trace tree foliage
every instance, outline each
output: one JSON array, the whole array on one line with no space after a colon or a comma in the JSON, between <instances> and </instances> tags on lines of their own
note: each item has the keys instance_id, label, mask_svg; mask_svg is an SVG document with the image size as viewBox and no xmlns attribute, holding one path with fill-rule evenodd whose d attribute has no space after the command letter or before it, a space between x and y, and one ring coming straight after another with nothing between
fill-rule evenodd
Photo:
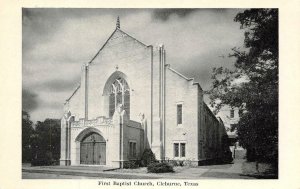
<instances>
[{"instance_id":1,"label":"tree foliage","mask_svg":"<svg viewBox=\"0 0 300 189\"><path fill-rule=\"evenodd\" d=\"M151 149L145 149L141 157L141 166L144 167L149 165L150 164L157 161L156 160L156 159L154 154Z\"/></svg>"},{"instance_id":2,"label":"tree foliage","mask_svg":"<svg viewBox=\"0 0 300 189\"><path fill-rule=\"evenodd\" d=\"M36 124L34 141L33 142L34 149L35 159L39 161L40 162L46 162L44 163L49 164L53 161L55 161L59 160L60 156L60 120L56 119L46 119L42 122L38 121Z\"/></svg>"},{"instance_id":3,"label":"tree foliage","mask_svg":"<svg viewBox=\"0 0 300 189\"><path fill-rule=\"evenodd\" d=\"M225 105L239 108L241 112L239 124L237 126L237 131L241 145L245 147L252 155L255 160L264 160L277 161L278 143L278 9L251 9L237 14L234 21L239 22L245 31L244 48L233 48L233 53L228 56L236 58L234 70L219 68L214 68L212 76L213 83L212 88L208 91L210 95L211 106L214 107L216 112Z\"/></svg>"},{"instance_id":4,"label":"tree foliage","mask_svg":"<svg viewBox=\"0 0 300 189\"><path fill-rule=\"evenodd\" d=\"M56 119L46 119L42 122L38 121L35 125L35 128L33 128L33 123L30 119L30 115L26 111L22 111L22 162L30 162L35 165L51 165L54 161L58 161L60 157L60 120Z\"/></svg>"},{"instance_id":5,"label":"tree foliage","mask_svg":"<svg viewBox=\"0 0 300 189\"><path fill-rule=\"evenodd\" d=\"M30 121L30 116L26 111L22 111L22 162L30 162L32 157L31 155L32 153L32 137L34 133L33 124L31 120Z\"/></svg>"}]
</instances>

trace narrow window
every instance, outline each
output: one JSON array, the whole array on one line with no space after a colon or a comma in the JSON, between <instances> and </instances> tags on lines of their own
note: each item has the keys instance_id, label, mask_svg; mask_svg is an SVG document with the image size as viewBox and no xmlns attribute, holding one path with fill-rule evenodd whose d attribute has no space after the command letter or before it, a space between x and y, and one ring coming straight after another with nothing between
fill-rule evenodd
<instances>
[{"instance_id":1,"label":"narrow window","mask_svg":"<svg viewBox=\"0 0 300 189\"><path fill-rule=\"evenodd\" d=\"M132 153L133 157L136 157L136 143L133 143L133 155Z\"/></svg>"},{"instance_id":2,"label":"narrow window","mask_svg":"<svg viewBox=\"0 0 300 189\"><path fill-rule=\"evenodd\" d=\"M180 145L181 149L180 148L181 156L181 157L185 157L185 143L181 143Z\"/></svg>"},{"instance_id":3,"label":"narrow window","mask_svg":"<svg viewBox=\"0 0 300 189\"><path fill-rule=\"evenodd\" d=\"M233 118L234 118L234 110L232 108L230 111L230 117Z\"/></svg>"},{"instance_id":4,"label":"narrow window","mask_svg":"<svg viewBox=\"0 0 300 189\"><path fill-rule=\"evenodd\" d=\"M131 158L132 154L132 142L129 142L129 155Z\"/></svg>"},{"instance_id":5,"label":"narrow window","mask_svg":"<svg viewBox=\"0 0 300 189\"><path fill-rule=\"evenodd\" d=\"M124 92L124 109L129 117L130 115L130 94L129 90L128 90Z\"/></svg>"},{"instance_id":6,"label":"narrow window","mask_svg":"<svg viewBox=\"0 0 300 189\"><path fill-rule=\"evenodd\" d=\"M177 107L177 122L178 126L180 124L182 124L182 104L178 104Z\"/></svg>"},{"instance_id":7,"label":"narrow window","mask_svg":"<svg viewBox=\"0 0 300 189\"><path fill-rule=\"evenodd\" d=\"M175 157L179 157L179 144L178 143L174 143L174 155Z\"/></svg>"},{"instance_id":8,"label":"narrow window","mask_svg":"<svg viewBox=\"0 0 300 189\"><path fill-rule=\"evenodd\" d=\"M136 157L136 142L129 142L129 157Z\"/></svg>"},{"instance_id":9,"label":"narrow window","mask_svg":"<svg viewBox=\"0 0 300 189\"><path fill-rule=\"evenodd\" d=\"M117 108L121 103L122 105L122 92L118 92L116 95L116 102Z\"/></svg>"},{"instance_id":10,"label":"narrow window","mask_svg":"<svg viewBox=\"0 0 300 189\"><path fill-rule=\"evenodd\" d=\"M115 96L112 92L109 96L109 117L112 117L115 111Z\"/></svg>"}]
</instances>

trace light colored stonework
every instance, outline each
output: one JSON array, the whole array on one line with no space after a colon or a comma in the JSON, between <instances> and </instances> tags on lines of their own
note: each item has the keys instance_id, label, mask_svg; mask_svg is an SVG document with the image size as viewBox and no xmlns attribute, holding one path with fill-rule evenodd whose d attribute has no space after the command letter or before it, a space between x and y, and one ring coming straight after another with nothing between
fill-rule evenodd
<instances>
[{"instance_id":1,"label":"light colored stonework","mask_svg":"<svg viewBox=\"0 0 300 189\"><path fill-rule=\"evenodd\" d=\"M65 113L61 122L61 165L81 165L81 143L83 139L91 133L96 133L105 139L105 166L122 167L122 162L140 158L144 149L151 148L158 160L188 160L196 164L200 161L215 158L220 158L227 147L221 140L227 136L223 124L212 114L203 101L203 92L199 84L177 72L166 63L166 51L163 45L156 47L146 45L127 34L118 27L113 33L94 58L88 63L83 65L80 84L71 96L65 103L64 109ZM112 82L121 78L129 85L130 103L130 115L121 107L116 107L114 115L109 119L110 96L109 92ZM174 143L185 143L185 157L175 157ZM177 124L177 104L182 104L182 124ZM94 153L99 153L93 146L97 146L96 142L90 144L93 154L93 160L97 158Z\"/></svg>"}]
</instances>

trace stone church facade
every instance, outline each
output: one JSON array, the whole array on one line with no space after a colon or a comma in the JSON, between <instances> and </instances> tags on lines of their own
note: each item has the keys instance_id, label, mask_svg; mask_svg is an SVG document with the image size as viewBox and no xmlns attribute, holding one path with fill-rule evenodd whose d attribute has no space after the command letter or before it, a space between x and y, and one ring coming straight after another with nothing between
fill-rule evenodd
<instances>
[{"instance_id":1,"label":"stone church facade","mask_svg":"<svg viewBox=\"0 0 300 189\"><path fill-rule=\"evenodd\" d=\"M188 161L196 165L201 161L210 159L221 158L228 149L226 142L227 134L221 120L214 115L203 101L203 91L200 85L171 68L170 64L166 63L166 51L163 45L156 46L146 45L120 29L120 24L118 19L117 27L92 60L82 66L81 79L80 84L70 97L66 101L64 105L64 115L61 121L61 165L103 165L113 167L122 167L125 162L139 159L145 149L151 149L157 160L177 160Z\"/></svg>"}]
</instances>

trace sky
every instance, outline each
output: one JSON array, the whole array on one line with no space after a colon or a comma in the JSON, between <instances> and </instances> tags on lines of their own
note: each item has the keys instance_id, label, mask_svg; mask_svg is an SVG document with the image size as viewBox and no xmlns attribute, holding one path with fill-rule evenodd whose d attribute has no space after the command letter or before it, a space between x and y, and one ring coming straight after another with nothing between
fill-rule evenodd
<instances>
[{"instance_id":1,"label":"sky","mask_svg":"<svg viewBox=\"0 0 300 189\"><path fill-rule=\"evenodd\" d=\"M187 77L192 78L201 85L204 90L208 90L211 82L212 67L221 67L232 68L235 59L228 57L233 47L243 47L244 31L240 29L240 24L234 21L235 14L244 10L238 9L70 9L54 9L28 8L22 10L22 109L29 113L32 121L43 121L47 118L53 118L60 119L63 114L63 103L73 92L80 82L80 73L82 64L90 61L115 29L117 16L119 16L122 30L147 45L165 44L167 58L166 62L173 68Z\"/></svg>"}]
</instances>

